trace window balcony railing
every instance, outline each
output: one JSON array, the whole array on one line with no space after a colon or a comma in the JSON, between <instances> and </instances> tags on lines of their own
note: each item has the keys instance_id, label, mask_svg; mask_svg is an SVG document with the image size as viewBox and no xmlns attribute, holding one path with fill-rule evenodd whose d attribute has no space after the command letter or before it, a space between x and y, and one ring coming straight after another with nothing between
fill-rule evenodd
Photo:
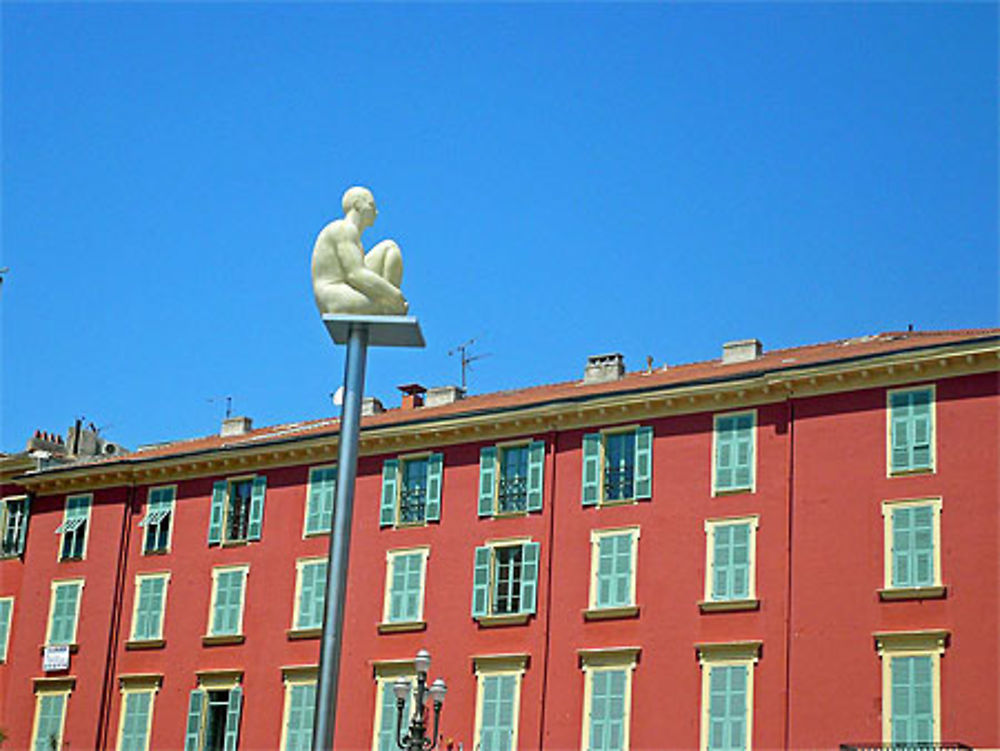
<instances>
[{"instance_id":1,"label":"window balcony railing","mask_svg":"<svg viewBox=\"0 0 1000 751\"><path fill-rule=\"evenodd\" d=\"M840 745L840 751L972 751L974 747L958 742L921 742L899 743L849 743Z\"/></svg>"}]
</instances>

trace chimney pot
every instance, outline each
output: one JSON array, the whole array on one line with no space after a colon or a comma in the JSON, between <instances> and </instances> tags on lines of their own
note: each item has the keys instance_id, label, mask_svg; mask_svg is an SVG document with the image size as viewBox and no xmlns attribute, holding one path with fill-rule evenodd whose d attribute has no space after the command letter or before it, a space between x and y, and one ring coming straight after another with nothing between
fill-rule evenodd
<instances>
[{"instance_id":1,"label":"chimney pot","mask_svg":"<svg viewBox=\"0 0 1000 751\"><path fill-rule=\"evenodd\" d=\"M408 410L416 409L423 406L426 389L422 385L415 383L411 383L398 386L397 388L403 393L401 409Z\"/></svg>"},{"instance_id":2,"label":"chimney pot","mask_svg":"<svg viewBox=\"0 0 1000 751\"><path fill-rule=\"evenodd\" d=\"M620 380L625 374L624 356L620 353L610 353L606 354L594 355L588 357L583 380L585 384L608 382Z\"/></svg>"}]
</instances>

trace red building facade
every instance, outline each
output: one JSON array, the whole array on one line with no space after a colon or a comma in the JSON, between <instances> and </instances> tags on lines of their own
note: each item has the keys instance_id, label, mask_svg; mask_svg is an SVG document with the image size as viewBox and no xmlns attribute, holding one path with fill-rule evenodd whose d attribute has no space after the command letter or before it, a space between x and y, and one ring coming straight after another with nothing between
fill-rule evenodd
<instances>
[{"instance_id":1,"label":"red building facade","mask_svg":"<svg viewBox=\"0 0 1000 751\"><path fill-rule=\"evenodd\" d=\"M391 748L393 680L413 673L413 654L426 647L450 689L442 715L442 743L456 749L837 748L839 744L929 742L1000 746L999 675L1000 331L897 333L765 353L752 341L730 347L721 360L624 375L614 359L593 362L584 381L417 405L371 414L363 420L346 610L336 748ZM308 735L319 645L318 594L322 592L337 444L337 421L323 420L167 444L109 458L56 462L40 469L24 454L3 459L4 556L0 562L0 718L8 748L225 749L301 748ZM46 644L50 661L69 658L65 669L42 670Z\"/></svg>"}]
</instances>

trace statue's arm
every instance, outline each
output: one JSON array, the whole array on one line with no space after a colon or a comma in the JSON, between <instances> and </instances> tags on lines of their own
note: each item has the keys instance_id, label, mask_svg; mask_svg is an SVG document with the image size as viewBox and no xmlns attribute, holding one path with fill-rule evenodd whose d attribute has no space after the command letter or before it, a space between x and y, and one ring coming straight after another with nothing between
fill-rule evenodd
<instances>
[{"instance_id":1,"label":"statue's arm","mask_svg":"<svg viewBox=\"0 0 1000 751\"><path fill-rule=\"evenodd\" d=\"M403 308L405 304L405 299L399 289L364 265L358 244L348 239L336 241L336 251L344 273L345 281L352 287L363 293L372 300L392 308Z\"/></svg>"}]
</instances>

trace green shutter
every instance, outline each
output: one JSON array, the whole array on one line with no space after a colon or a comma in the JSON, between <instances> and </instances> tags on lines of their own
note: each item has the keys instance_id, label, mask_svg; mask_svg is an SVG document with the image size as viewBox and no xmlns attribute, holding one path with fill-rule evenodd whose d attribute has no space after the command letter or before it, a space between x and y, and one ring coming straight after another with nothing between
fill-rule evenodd
<instances>
[{"instance_id":1,"label":"green shutter","mask_svg":"<svg viewBox=\"0 0 1000 751\"><path fill-rule=\"evenodd\" d=\"M247 539L251 541L260 540L262 532L262 523L267 481L266 476L256 476L253 481L251 501L247 535Z\"/></svg>"},{"instance_id":2,"label":"green shutter","mask_svg":"<svg viewBox=\"0 0 1000 751\"><path fill-rule=\"evenodd\" d=\"M931 467L931 440L932 426L930 390L922 390L912 393L911 400L911 432L912 448L910 465L912 469L927 469Z\"/></svg>"},{"instance_id":3,"label":"green shutter","mask_svg":"<svg viewBox=\"0 0 1000 751\"><path fill-rule=\"evenodd\" d=\"M242 690L238 685L230 690L227 710L225 736L224 737L224 751L237 751L238 740L242 701Z\"/></svg>"},{"instance_id":4,"label":"green shutter","mask_svg":"<svg viewBox=\"0 0 1000 751\"><path fill-rule=\"evenodd\" d=\"M221 480L215 482L213 486L208 537L208 545L217 545L221 543L224 505L227 493L227 483Z\"/></svg>"},{"instance_id":5,"label":"green shutter","mask_svg":"<svg viewBox=\"0 0 1000 751\"><path fill-rule=\"evenodd\" d=\"M62 726L66 695L60 694L41 695L36 732L36 741L33 751L50 751L54 748L59 749L62 744Z\"/></svg>"},{"instance_id":6,"label":"green shutter","mask_svg":"<svg viewBox=\"0 0 1000 751\"><path fill-rule=\"evenodd\" d=\"M242 604L244 580L244 570L233 570L221 572L216 578L216 592L212 631L212 635L230 635L239 633L239 617Z\"/></svg>"},{"instance_id":7,"label":"green shutter","mask_svg":"<svg viewBox=\"0 0 1000 751\"><path fill-rule=\"evenodd\" d=\"M317 628L322 626L324 609L327 567L326 562L307 563L302 566L299 599L296 618L296 628L302 629L309 628Z\"/></svg>"},{"instance_id":8,"label":"green shutter","mask_svg":"<svg viewBox=\"0 0 1000 751\"><path fill-rule=\"evenodd\" d=\"M590 506L599 504L600 488L600 468L601 434L585 434L583 438L582 475L582 505Z\"/></svg>"},{"instance_id":9,"label":"green shutter","mask_svg":"<svg viewBox=\"0 0 1000 751\"><path fill-rule=\"evenodd\" d=\"M913 512L913 507L905 507L892 510L892 584L896 587L905 587L914 586L914 581L912 568Z\"/></svg>"},{"instance_id":10,"label":"green shutter","mask_svg":"<svg viewBox=\"0 0 1000 751\"><path fill-rule=\"evenodd\" d=\"M487 615L489 607L490 569L492 553L491 548L487 546L475 548L472 602L472 617L478 617Z\"/></svg>"},{"instance_id":11,"label":"green shutter","mask_svg":"<svg viewBox=\"0 0 1000 751\"><path fill-rule=\"evenodd\" d=\"M892 586L899 587L932 586L935 581L933 540L934 510L932 504L923 506L913 506L894 509L892 513Z\"/></svg>"},{"instance_id":12,"label":"green shutter","mask_svg":"<svg viewBox=\"0 0 1000 751\"><path fill-rule=\"evenodd\" d=\"M707 746L710 751L738 751L746 748L746 667L739 665L734 666L709 666L709 734Z\"/></svg>"},{"instance_id":13,"label":"green shutter","mask_svg":"<svg viewBox=\"0 0 1000 751\"><path fill-rule=\"evenodd\" d=\"M425 518L427 522L440 520L441 508L443 463L443 453L433 453L427 459L426 510Z\"/></svg>"},{"instance_id":14,"label":"green shutter","mask_svg":"<svg viewBox=\"0 0 1000 751\"><path fill-rule=\"evenodd\" d=\"M635 433L635 451L634 498L639 500L644 499L650 499L652 495L652 466L653 444L653 428L649 426L638 427Z\"/></svg>"},{"instance_id":15,"label":"green shutter","mask_svg":"<svg viewBox=\"0 0 1000 751\"><path fill-rule=\"evenodd\" d=\"M712 600L718 600L731 599L729 584L730 580L732 527L727 525L718 525L713 528L713 568L712 573L713 579Z\"/></svg>"},{"instance_id":16,"label":"green shutter","mask_svg":"<svg viewBox=\"0 0 1000 751\"><path fill-rule=\"evenodd\" d=\"M309 492L306 515L306 534L330 532L332 524L332 517L336 488L336 468L317 468L310 471Z\"/></svg>"},{"instance_id":17,"label":"green shutter","mask_svg":"<svg viewBox=\"0 0 1000 751\"><path fill-rule=\"evenodd\" d=\"M733 525L732 532L731 577L730 593L734 599L746 599L749 595L749 561L750 529L749 524Z\"/></svg>"},{"instance_id":18,"label":"green shutter","mask_svg":"<svg viewBox=\"0 0 1000 751\"><path fill-rule=\"evenodd\" d=\"M148 751L147 734L151 692L147 691L141 692L130 692L124 695L125 709L120 743L117 751Z\"/></svg>"},{"instance_id":19,"label":"green shutter","mask_svg":"<svg viewBox=\"0 0 1000 751\"><path fill-rule=\"evenodd\" d=\"M390 610L388 620L392 622L410 622L418 619L422 597L422 573L423 555L419 553L397 555L393 557L390 587Z\"/></svg>"},{"instance_id":20,"label":"green shutter","mask_svg":"<svg viewBox=\"0 0 1000 751\"><path fill-rule=\"evenodd\" d=\"M377 751L399 751L396 742L397 719L399 714L393 690L393 681L387 680L380 684L382 689L380 698L381 706ZM403 718L409 718L410 696L407 696L404 705Z\"/></svg>"},{"instance_id":21,"label":"green shutter","mask_svg":"<svg viewBox=\"0 0 1000 751\"><path fill-rule=\"evenodd\" d=\"M0 663L6 662L7 658L7 645L11 622L12 606L13 601L10 599L0 600Z\"/></svg>"},{"instance_id":22,"label":"green shutter","mask_svg":"<svg viewBox=\"0 0 1000 751\"><path fill-rule=\"evenodd\" d=\"M30 517L30 496L26 496L23 500L23 511L20 526L18 530L18 535L15 544L15 554L20 555L24 554L26 539L27 529Z\"/></svg>"},{"instance_id":23,"label":"green shutter","mask_svg":"<svg viewBox=\"0 0 1000 751\"><path fill-rule=\"evenodd\" d=\"M536 609L540 543L530 542L522 545L522 561L520 595L520 613L534 613Z\"/></svg>"},{"instance_id":24,"label":"green shutter","mask_svg":"<svg viewBox=\"0 0 1000 751\"><path fill-rule=\"evenodd\" d=\"M380 527L394 526L396 518L397 496L399 466L399 461L395 459L386 459L383 464L382 489L380 512Z\"/></svg>"},{"instance_id":25,"label":"green shutter","mask_svg":"<svg viewBox=\"0 0 1000 751\"><path fill-rule=\"evenodd\" d=\"M892 699L891 734L893 744L930 744L933 740L933 668L931 656L892 657L890 662Z\"/></svg>"},{"instance_id":26,"label":"green shutter","mask_svg":"<svg viewBox=\"0 0 1000 751\"><path fill-rule=\"evenodd\" d=\"M512 675L490 675L483 677L480 734L479 742L476 748L480 751L512 751L513 731L516 719L514 716L516 677Z\"/></svg>"},{"instance_id":27,"label":"green shutter","mask_svg":"<svg viewBox=\"0 0 1000 751\"><path fill-rule=\"evenodd\" d=\"M487 446L480 449L480 462L478 512L478 517L488 517L494 514L497 462L497 448L493 446Z\"/></svg>"},{"instance_id":28,"label":"green shutter","mask_svg":"<svg viewBox=\"0 0 1000 751\"><path fill-rule=\"evenodd\" d=\"M308 751L311 747L311 739L314 721L316 684L312 683L290 685L289 709L286 728L286 741L283 751Z\"/></svg>"},{"instance_id":29,"label":"green shutter","mask_svg":"<svg viewBox=\"0 0 1000 751\"><path fill-rule=\"evenodd\" d=\"M928 505L913 508L913 581L916 586L930 586L934 584L935 576L934 567L933 534L934 512L932 505Z\"/></svg>"},{"instance_id":30,"label":"green shutter","mask_svg":"<svg viewBox=\"0 0 1000 751\"><path fill-rule=\"evenodd\" d=\"M735 418L735 438L734 449L735 457L734 480L734 487L740 489L748 489L752 487L753 481L753 439L754 419L753 415L740 415Z\"/></svg>"},{"instance_id":31,"label":"green shutter","mask_svg":"<svg viewBox=\"0 0 1000 751\"><path fill-rule=\"evenodd\" d=\"M55 592L55 603L53 607L52 621L49 644L71 644L75 637L75 625L80 583L68 583L57 585Z\"/></svg>"},{"instance_id":32,"label":"green shutter","mask_svg":"<svg viewBox=\"0 0 1000 751\"><path fill-rule=\"evenodd\" d=\"M165 578L144 578L140 580L137 594L138 602L136 612L136 623L134 628L133 639L144 640L159 638L161 634L160 616L162 608L162 600L164 592Z\"/></svg>"},{"instance_id":33,"label":"green shutter","mask_svg":"<svg viewBox=\"0 0 1000 751\"><path fill-rule=\"evenodd\" d=\"M541 511L543 506L543 487L545 452L545 441L532 441L528 447L527 507L527 511Z\"/></svg>"},{"instance_id":34,"label":"green shutter","mask_svg":"<svg viewBox=\"0 0 1000 751\"><path fill-rule=\"evenodd\" d=\"M627 679L625 669L596 670L591 673L591 704L589 709L590 735L589 751L622 751L624 747L624 732L625 698Z\"/></svg>"},{"instance_id":35,"label":"green shutter","mask_svg":"<svg viewBox=\"0 0 1000 751\"><path fill-rule=\"evenodd\" d=\"M201 751L201 740L202 720L204 712L205 698L205 692L199 689L191 691L190 697L185 736L184 751Z\"/></svg>"}]
</instances>

